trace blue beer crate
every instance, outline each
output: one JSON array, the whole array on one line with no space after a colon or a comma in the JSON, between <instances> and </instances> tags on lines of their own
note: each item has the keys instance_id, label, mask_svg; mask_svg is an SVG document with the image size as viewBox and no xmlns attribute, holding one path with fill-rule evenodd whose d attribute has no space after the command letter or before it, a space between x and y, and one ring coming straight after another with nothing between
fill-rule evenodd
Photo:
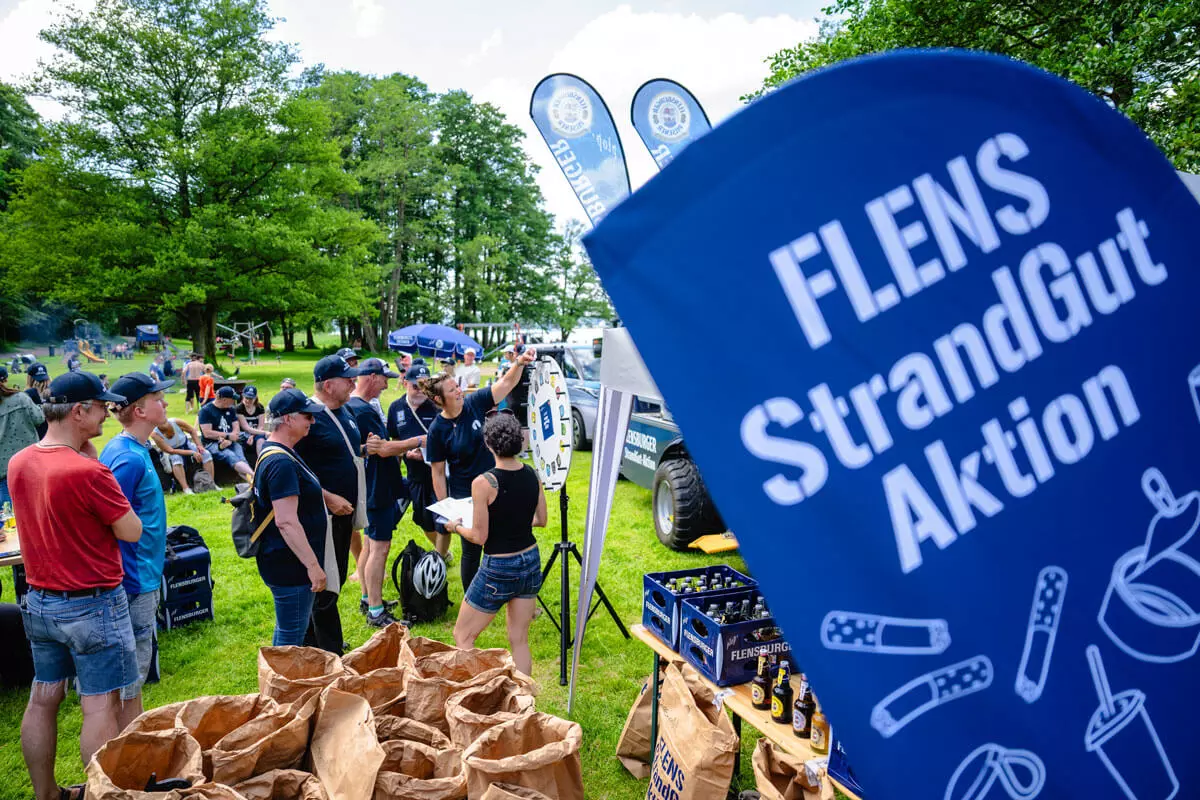
<instances>
[{"instance_id":1,"label":"blue beer crate","mask_svg":"<svg viewBox=\"0 0 1200 800\"><path fill-rule=\"evenodd\" d=\"M754 678L759 653L764 649L781 660L787 659L795 671L796 665L789 646L773 617L720 624L709 618L705 612L708 605L715 603L722 606L729 600L740 606L743 600L750 599L752 603L761 594L756 586L748 589L736 589L696 597L688 596L682 603L681 631L678 652L704 676L719 686L728 686L749 682Z\"/></svg>"},{"instance_id":2,"label":"blue beer crate","mask_svg":"<svg viewBox=\"0 0 1200 800\"><path fill-rule=\"evenodd\" d=\"M211 573L211 557L208 548L202 545L194 545L173 550L174 556L166 558L161 583L161 600L165 605L180 601L191 600L211 594L213 583Z\"/></svg>"},{"instance_id":3,"label":"blue beer crate","mask_svg":"<svg viewBox=\"0 0 1200 800\"><path fill-rule=\"evenodd\" d=\"M757 587L757 581L725 565L714 566L645 574L643 580L643 625L674 650L679 651L679 638L681 603L683 598L705 598L723 591L739 591L735 590L714 590L686 595L669 591L666 583L673 578L694 577L704 576L709 580L730 578L743 583L745 587Z\"/></svg>"},{"instance_id":4,"label":"blue beer crate","mask_svg":"<svg viewBox=\"0 0 1200 800\"><path fill-rule=\"evenodd\" d=\"M181 626L202 621L210 621L214 619L212 596L210 591L202 594L198 593L187 599L173 601L169 603L160 603L157 613L157 622L160 630L172 630Z\"/></svg>"}]
</instances>

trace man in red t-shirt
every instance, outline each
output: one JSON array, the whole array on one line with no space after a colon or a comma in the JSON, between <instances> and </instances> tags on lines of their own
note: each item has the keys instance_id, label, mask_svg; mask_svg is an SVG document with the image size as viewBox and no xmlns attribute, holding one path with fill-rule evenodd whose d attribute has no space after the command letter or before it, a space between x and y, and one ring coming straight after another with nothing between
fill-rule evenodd
<instances>
[{"instance_id":1,"label":"man in red t-shirt","mask_svg":"<svg viewBox=\"0 0 1200 800\"><path fill-rule=\"evenodd\" d=\"M37 800L58 800L61 795L54 776L58 713L68 679L77 678L83 716L79 747L85 765L100 746L119 733L120 690L138 682L135 643L126 595L122 586L123 570L118 541L137 542L142 526L111 472L97 460L97 452L90 440L100 435L108 412L105 402L121 402L124 398L106 391L97 376L84 372L71 372L55 378L43 407L49 430L40 443L29 446L11 459L8 476L29 589L22 617L33 654L35 678L22 725L22 749Z\"/></svg>"}]
</instances>

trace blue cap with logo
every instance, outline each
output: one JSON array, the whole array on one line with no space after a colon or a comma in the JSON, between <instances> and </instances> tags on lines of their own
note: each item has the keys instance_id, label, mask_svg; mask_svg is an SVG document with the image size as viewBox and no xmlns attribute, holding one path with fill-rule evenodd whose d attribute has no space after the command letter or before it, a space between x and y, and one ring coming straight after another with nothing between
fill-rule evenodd
<instances>
[{"instance_id":1,"label":"blue cap with logo","mask_svg":"<svg viewBox=\"0 0 1200 800\"><path fill-rule=\"evenodd\" d=\"M109 387L113 393L123 396L125 399L122 405L132 404L146 395L156 392L161 392L175 384L174 380L156 381L148 375L140 372L134 372L122 376Z\"/></svg>"},{"instance_id":2,"label":"blue cap with logo","mask_svg":"<svg viewBox=\"0 0 1200 800\"><path fill-rule=\"evenodd\" d=\"M323 381L338 378L354 378L361 374L359 370L349 365L347 361L342 355L336 355L327 356L319 360L314 367L313 375L316 381Z\"/></svg>"},{"instance_id":3,"label":"blue cap with logo","mask_svg":"<svg viewBox=\"0 0 1200 800\"><path fill-rule=\"evenodd\" d=\"M405 380L412 382L429 377L430 373L427 366L423 363L415 363L405 374Z\"/></svg>"},{"instance_id":4,"label":"blue cap with logo","mask_svg":"<svg viewBox=\"0 0 1200 800\"><path fill-rule=\"evenodd\" d=\"M217 398L232 399L236 399L238 396L237 390L230 386L223 386L217 390L216 395Z\"/></svg>"},{"instance_id":5,"label":"blue cap with logo","mask_svg":"<svg viewBox=\"0 0 1200 800\"><path fill-rule=\"evenodd\" d=\"M59 376L50 383L50 395L46 401L55 404L77 403L92 400L117 403L125 403L125 397L105 389L99 377L91 373L82 371L73 371Z\"/></svg>"},{"instance_id":6,"label":"blue cap with logo","mask_svg":"<svg viewBox=\"0 0 1200 800\"><path fill-rule=\"evenodd\" d=\"M252 385L248 384L243 388L242 393L243 396L248 398L255 399L258 397L258 392L256 387Z\"/></svg>"},{"instance_id":7,"label":"blue cap with logo","mask_svg":"<svg viewBox=\"0 0 1200 800\"><path fill-rule=\"evenodd\" d=\"M43 364L36 362L29 366L26 372L35 382L39 382L46 381L50 379L49 373L47 367Z\"/></svg>"},{"instance_id":8,"label":"blue cap with logo","mask_svg":"<svg viewBox=\"0 0 1200 800\"><path fill-rule=\"evenodd\" d=\"M268 407L272 417L279 417L293 413L300 413L313 414L323 411L325 407L321 404L309 398L299 389L292 388L280 391L271 400Z\"/></svg>"},{"instance_id":9,"label":"blue cap with logo","mask_svg":"<svg viewBox=\"0 0 1200 800\"><path fill-rule=\"evenodd\" d=\"M390 370L385 362L378 358L370 358L360 363L357 368L359 375L382 375L388 378L396 378L400 377L399 373Z\"/></svg>"},{"instance_id":10,"label":"blue cap with logo","mask_svg":"<svg viewBox=\"0 0 1200 800\"><path fill-rule=\"evenodd\" d=\"M349 361L358 359L359 355L353 348L345 347L338 350L336 354L337 355Z\"/></svg>"}]
</instances>

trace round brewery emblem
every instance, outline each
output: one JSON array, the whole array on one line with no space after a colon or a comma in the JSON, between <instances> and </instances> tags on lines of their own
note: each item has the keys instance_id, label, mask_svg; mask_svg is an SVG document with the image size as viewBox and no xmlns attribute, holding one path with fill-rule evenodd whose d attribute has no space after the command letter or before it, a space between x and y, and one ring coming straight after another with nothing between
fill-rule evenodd
<instances>
[{"instance_id":1,"label":"round brewery emblem","mask_svg":"<svg viewBox=\"0 0 1200 800\"><path fill-rule=\"evenodd\" d=\"M557 89L551 96L548 106L548 113L550 124L553 130L563 136L570 137L577 137L587 132L591 127L593 115L591 102L580 89L570 86Z\"/></svg>"},{"instance_id":2,"label":"round brewery emblem","mask_svg":"<svg viewBox=\"0 0 1200 800\"><path fill-rule=\"evenodd\" d=\"M436 339L434 343L434 349L439 350L444 349L445 345L444 340L440 339Z\"/></svg>"},{"instance_id":3,"label":"round brewery emblem","mask_svg":"<svg viewBox=\"0 0 1200 800\"><path fill-rule=\"evenodd\" d=\"M678 141L686 137L690 129L690 111L684 99L674 92L664 92L654 97L649 106L649 120L651 128L660 139L667 141Z\"/></svg>"}]
</instances>

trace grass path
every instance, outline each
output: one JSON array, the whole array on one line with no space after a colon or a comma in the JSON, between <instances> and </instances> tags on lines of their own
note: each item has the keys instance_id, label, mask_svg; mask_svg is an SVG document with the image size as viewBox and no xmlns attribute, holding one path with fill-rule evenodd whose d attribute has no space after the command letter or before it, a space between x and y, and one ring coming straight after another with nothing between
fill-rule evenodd
<instances>
[{"instance_id":1,"label":"grass path","mask_svg":"<svg viewBox=\"0 0 1200 800\"><path fill-rule=\"evenodd\" d=\"M160 633L162 682L145 690L147 708L209 694L236 694L256 691L256 648L270 642L273 624L272 599L251 561L237 558L229 534L230 507L211 495L167 496L169 522L197 527L212 549L215 621ZM584 727L583 771L588 797L628 800L645 797L647 782L632 779L613 755L624 720L650 668L651 655L643 645L623 639L602 609L591 622L581 660L574 719ZM659 544L652 529L650 493L626 481L619 482L599 578L626 625L640 621L642 573L725 562L742 571L745 563L735 554L674 553ZM0 693L0 800L32 797L19 746L19 725L28 691L4 691ZM546 616L535 621L531 633L535 677L541 686L538 709L566 717L567 689L558 685L558 633ZM295 378L306 392L312 389L311 366L318 356L311 352L242 368L241 377L255 379L265 403L285 376ZM62 784L83 780L83 769L77 750L81 716L76 699L65 702L59 723L57 775ZM572 539L581 545L591 458L585 453L576 455L568 483L570 502L569 523ZM358 593L352 590L342 594L341 605L347 640L356 647L372 633L357 611ZM543 560L548 559L560 530L557 494L550 497L548 528L538 531ZM416 626L415 634L451 642L452 616L443 622ZM478 641L480 647L506 647L503 619L498 617ZM405 517L397 531L392 552L398 552L410 537L425 541L418 528ZM754 785L749 763L754 743L748 728L743 744L742 787ZM148 357L104 365L112 380L121 373L148 366ZM456 565L451 571L450 593L455 608L463 595ZM558 567L543 588L545 598L559 597ZM171 395L170 415L183 414L183 397ZM98 447L119 430L115 420L108 421ZM2 599L12 602L10 575L2 575L8 593ZM400 393L394 386L383 399L385 406ZM577 588L578 571L572 563L572 598ZM385 596L395 597L389 580Z\"/></svg>"}]
</instances>

